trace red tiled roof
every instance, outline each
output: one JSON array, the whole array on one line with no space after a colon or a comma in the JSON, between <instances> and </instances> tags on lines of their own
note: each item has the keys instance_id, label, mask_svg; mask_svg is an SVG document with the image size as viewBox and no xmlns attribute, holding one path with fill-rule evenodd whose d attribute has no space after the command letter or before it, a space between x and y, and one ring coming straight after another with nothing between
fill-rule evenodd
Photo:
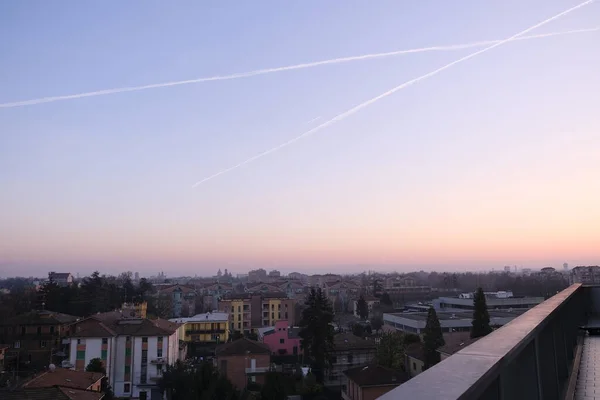
<instances>
[{"instance_id":1,"label":"red tiled roof","mask_svg":"<svg viewBox=\"0 0 600 400\"><path fill-rule=\"evenodd\" d=\"M45 372L33 379L23 385L24 388L40 388L58 386L66 386L72 388L81 389L85 390L102 379L106 375L96 372L76 371L62 368L58 368L53 371Z\"/></svg>"},{"instance_id":2,"label":"red tiled roof","mask_svg":"<svg viewBox=\"0 0 600 400\"><path fill-rule=\"evenodd\" d=\"M242 338L235 341L228 343L222 345L217 347L216 352L217 356L239 355L252 354L271 354L269 346L263 343L257 342L246 338Z\"/></svg>"},{"instance_id":3,"label":"red tiled roof","mask_svg":"<svg viewBox=\"0 0 600 400\"><path fill-rule=\"evenodd\" d=\"M348 378L353 381L361 387L378 386L396 386L409 380L411 378L404 372L391 369L376 365L367 365L365 366L361 366L349 369L343 372Z\"/></svg>"}]
</instances>

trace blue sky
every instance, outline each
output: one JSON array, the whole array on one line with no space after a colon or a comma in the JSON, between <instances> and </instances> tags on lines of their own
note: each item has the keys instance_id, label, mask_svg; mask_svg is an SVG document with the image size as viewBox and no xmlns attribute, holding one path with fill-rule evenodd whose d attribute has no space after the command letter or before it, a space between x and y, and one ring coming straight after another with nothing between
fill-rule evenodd
<instances>
[{"instance_id":1,"label":"blue sky","mask_svg":"<svg viewBox=\"0 0 600 400\"><path fill-rule=\"evenodd\" d=\"M0 236L0 276L16 268L36 274L58 266L80 271L159 270L203 274L228 265L271 266L286 270L360 264L383 268L490 268L510 264L536 266L599 262L596 227L600 218L594 199L600 192L600 121L597 108L600 103L600 31L509 43L384 99L317 134L191 190L192 183L294 137L315 125L306 122L321 116L319 123L391 88L466 55L476 49L407 55L268 74L246 79L211 82L11 108L0 108ZM362 54L505 38L579 3L571 0L485 1L466 0L459 2L422 1L334 2L114 2L5 2L0 4L0 103L246 71ZM538 29L533 34L599 26L600 6L597 2Z\"/></svg>"}]
</instances>

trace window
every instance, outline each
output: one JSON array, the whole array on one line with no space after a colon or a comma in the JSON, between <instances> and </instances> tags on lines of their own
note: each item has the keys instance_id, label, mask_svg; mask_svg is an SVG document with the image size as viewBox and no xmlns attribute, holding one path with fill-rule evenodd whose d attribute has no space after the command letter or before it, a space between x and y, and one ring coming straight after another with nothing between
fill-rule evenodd
<instances>
[{"instance_id":1,"label":"window","mask_svg":"<svg viewBox=\"0 0 600 400\"><path fill-rule=\"evenodd\" d=\"M102 338L102 344L104 345L108 344L108 338Z\"/></svg>"},{"instance_id":2,"label":"window","mask_svg":"<svg viewBox=\"0 0 600 400\"><path fill-rule=\"evenodd\" d=\"M107 350L101 350L101 359L106 360L107 358Z\"/></svg>"},{"instance_id":3,"label":"window","mask_svg":"<svg viewBox=\"0 0 600 400\"><path fill-rule=\"evenodd\" d=\"M285 314L285 318L287 321L288 317L288 313L286 310Z\"/></svg>"},{"instance_id":4,"label":"window","mask_svg":"<svg viewBox=\"0 0 600 400\"><path fill-rule=\"evenodd\" d=\"M235 310L235 308L232 304L231 309L232 314Z\"/></svg>"},{"instance_id":5,"label":"window","mask_svg":"<svg viewBox=\"0 0 600 400\"><path fill-rule=\"evenodd\" d=\"M413 364L413 370L417 371L416 363L414 361Z\"/></svg>"},{"instance_id":6,"label":"window","mask_svg":"<svg viewBox=\"0 0 600 400\"><path fill-rule=\"evenodd\" d=\"M129 393L130 391L130 385L129 383L125 383L124 386L124 393Z\"/></svg>"},{"instance_id":7,"label":"window","mask_svg":"<svg viewBox=\"0 0 600 400\"><path fill-rule=\"evenodd\" d=\"M20 341L15 341L14 344L14 346L12 346L16 349L19 349L20 347Z\"/></svg>"},{"instance_id":8,"label":"window","mask_svg":"<svg viewBox=\"0 0 600 400\"><path fill-rule=\"evenodd\" d=\"M47 346L47 342L43 340L41 341L40 342L40 348L46 348Z\"/></svg>"},{"instance_id":9,"label":"window","mask_svg":"<svg viewBox=\"0 0 600 400\"><path fill-rule=\"evenodd\" d=\"M274 310L275 308L274 304L271 304L271 310Z\"/></svg>"},{"instance_id":10,"label":"window","mask_svg":"<svg viewBox=\"0 0 600 400\"><path fill-rule=\"evenodd\" d=\"M146 384L147 382L147 367L146 365L142 365L141 370L140 383L142 384Z\"/></svg>"},{"instance_id":11,"label":"window","mask_svg":"<svg viewBox=\"0 0 600 400\"><path fill-rule=\"evenodd\" d=\"M241 311L241 306L238 306L238 313L242 312Z\"/></svg>"},{"instance_id":12,"label":"window","mask_svg":"<svg viewBox=\"0 0 600 400\"><path fill-rule=\"evenodd\" d=\"M163 341L163 337L161 336L160 335L157 339L157 340L159 343Z\"/></svg>"},{"instance_id":13,"label":"window","mask_svg":"<svg viewBox=\"0 0 600 400\"><path fill-rule=\"evenodd\" d=\"M163 353L163 349L159 347L158 349L157 347L157 358L162 358Z\"/></svg>"},{"instance_id":14,"label":"window","mask_svg":"<svg viewBox=\"0 0 600 400\"><path fill-rule=\"evenodd\" d=\"M284 344L285 343L285 339L283 338L280 339L280 344Z\"/></svg>"},{"instance_id":15,"label":"window","mask_svg":"<svg viewBox=\"0 0 600 400\"><path fill-rule=\"evenodd\" d=\"M37 328L37 335L41 335L42 329L41 325L40 327L39 325Z\"/></svg>"},{"instance_id":16,"label":"window","mask_svg":"<svg viewBox=\"0 0 600 400\"><path fill-rule=\"evenodd\" d=\"M143 391L142 390L139 394L139 400L147 400L147 392Z\"/></svg>"},{"instance_id":17,"label":"window","mask_svg":"<svg viewBox=\"0 0 600 400\"><path fill-rule=\"evenodd\" d=\"M81 344L81 339L77 339L77 343L78 345Z\"/></svg>"},{"instance_id":18,"label":"window","mask_svg":"<svg viewBox=\"0 0 600 400\"><path fill-rule=\"evenodd\" d=\"M141 360L142 364L147 364L148 360L148 351L146 350L142 350L142 355Z\"/></svg>"},{"instance_id":19,"label":"window","mask_svg":"<svg viewBox=\"0 0 600 400\"><path fill-rule=\"evenodd\" d=\"M125 351L125 355L127 356L131 356L131 348L126 348Z\"/></svg>"},{"instance_id":20,"label":"window","mask_svg":"<svg viewBox=\"0 0 600 400\"><path fill-rule=\"evenodd\" d=\"M353 356L354 355L350 354L348 356L348 363L351 364L352 364L353 360Z\"/></svg>"},{"instance_id":21,"label":"window","mask_svg":"<svg viewBox=\"0 0 600 400\"><path fill-rule=\"evenodd\" d=\"M241 328L241 324L242 323L238 322L238 330L242 329Z\"/></svg>"},{"instance_id":22,"label":"window","mask_svg":"<svg viewBox=\"0 0 600 400\"><path fill-rule=\"evenodd\" d=\"M54 326L50 326L50 333L53 334L54 334L55 327Z\"/></svg>"},{"instance_id":23,"label":"window","mask_svg":"<svg viewBox=\"0 0 600 400\"><path fill-rule=\"evenodd\" d=\"M271 319L275 319L274 314L275 313L271 313Z\"/></svg>"},{"instance_id":24,"label":"window","mask_svg":"<svg viewBox=\"0 0 600 400\"><path fill-rule=\"evenodd\" d=\"M124 373L126 374L130 374L130 369L132 368L128 365L127 364L124 368Z\"/></svg>"},{"instance_id":25,"label":"window","mask_svg":"<svg viewBox=\"0 0 600 400\"><path fill-rule=\"evenodd\" d=\"M78 350L76 354L77 361L78 360L85 360L85 350Z\"/></svg>"},{"instance_id":26,"label":"window","mask_svg":"<svg viewBox=\"0 0 600 400\"><path fill-rule=\"evenodd\" d=\"M295 346L293 348L293 354L296 355L298 354L298 348L299 347Z\"/></svg>"},{"instance_id":27,"label":"window","mask_svg":"<svg viewBox=\"0 0 600 400\"><path fill-rule=\"evenodd\" d=\"M131 337L130 336L126 336L126 342L130 342L131 341Z\"/></svg>"},{"instance_id":28,"label":"window","mask_svg":"<svg viewBox=\"0 0 600 400\"><path fill-rule=\"evenodd\" d=\"M278 310L281 310L281 304L278 304Z\"/></svg>"},{"instance_id":29,"label":"window","mask_svg":"<svg viewBox=\"0 0 600 400\"><path fill-rule=\"evenodd\" d=\"M148 337L142 337L142 343L148 343Z\"/></svg>"}]
</instances>

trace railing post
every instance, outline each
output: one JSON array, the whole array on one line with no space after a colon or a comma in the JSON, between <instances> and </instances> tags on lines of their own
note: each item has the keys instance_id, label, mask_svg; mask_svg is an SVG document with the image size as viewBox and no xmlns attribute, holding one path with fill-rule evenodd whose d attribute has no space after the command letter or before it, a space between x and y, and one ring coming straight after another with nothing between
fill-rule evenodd
<instances>
[{"instance_id":1,"label":"railing post","mask_svg":"<svg viewBox=\"0 0 600 400\"><path fill-rule=\"evenodd\" d=\"M502 400L540 400L539 373L539 369L537 361L535 341L532 341L515 360L504 366L500 375L500 391Z\"/></svg>"}]
</instances>

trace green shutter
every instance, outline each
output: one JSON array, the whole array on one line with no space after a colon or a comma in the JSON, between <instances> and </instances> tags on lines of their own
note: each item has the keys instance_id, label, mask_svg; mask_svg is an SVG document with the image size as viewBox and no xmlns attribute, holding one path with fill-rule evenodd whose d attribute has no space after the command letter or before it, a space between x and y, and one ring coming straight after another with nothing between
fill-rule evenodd
<instances>
[{"instance_id":1,"label":"green shutter","mask_svg":"<svg viewBox=\"0 0 600 400\"><path fill-rule=\"evenodd\" d=\"M85 358L85 350L79 350L81 351L77 351L77 355L76 356L78 360L84 360Z\"/></svg>"},{"instance_id":2,"label":"green shutter","mask_svg":"<svg viewBox=\"0 0 600 400\"><path fill-rule=\"evenodd\" d=\"M101 358L104 360L108 359L107 358L107 350L101 350Z\"/></svg>"},{"instance_id":3,"label":"green shutter","mask_svg":"<svg viewBox=\"0 0 600 400\"><path fill-rule=\"evenodd\" d=\"M124 372L125 374L129 374L130 372L130 366L125 366L124 368Z\"/></svg>"},{"instance_id":4,"label":"green shutter","mask_svg":"<svg viewBox=\"0 0 600 400\"><path fill-rule=\"evenodd\" d=\"M130 356L131 354L131 348L126 348L125 353L126 356Z\"/></svg>"}]
</instances>

